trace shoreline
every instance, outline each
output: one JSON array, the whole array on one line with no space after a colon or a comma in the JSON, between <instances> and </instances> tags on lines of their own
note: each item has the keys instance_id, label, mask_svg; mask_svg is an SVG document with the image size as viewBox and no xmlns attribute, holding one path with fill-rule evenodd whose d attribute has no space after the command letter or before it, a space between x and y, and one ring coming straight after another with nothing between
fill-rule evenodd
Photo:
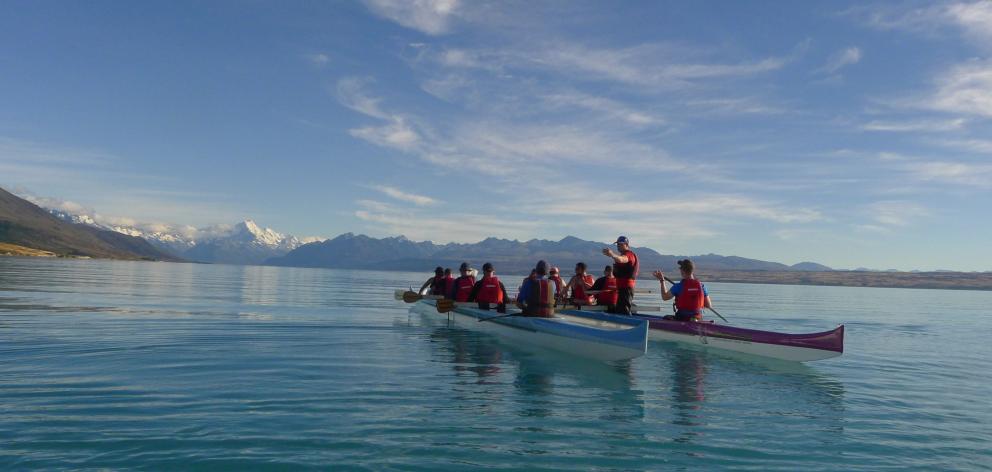
<instances>
[{"instance_id":1,"label":"shoreline","mask_svg":"<svg viewBox=\"0 0 992 472\"><path fill-rule=\"evenodd\" d=\"M754 271L732 270L711 270L699 269L699 278L704 282L785 285L925 289L942 290L961 290L992 291L992 272L884 272L862 271L826 271L822 272L802 271ZM36 257L44 259L102 260L113 261L154 262L172 262L142 260L91 258L84 256L62 256L48 252L0 242L0 257ZM316 267L306 267L263 265L214 264L188 261L171 263L226 266L261 267L350 271L387 272L402 272L417 273L417 271L380 269ZM23 248L35 254L11 254L4 251L4 245ZM645 283L656 283L655 278L645 277L643 272L638 279L640 287L646 287ZM501 273L502 277L523 277L527 274ZM424 272L425 280L429 276Z\"/></svg>"}]
</instances>

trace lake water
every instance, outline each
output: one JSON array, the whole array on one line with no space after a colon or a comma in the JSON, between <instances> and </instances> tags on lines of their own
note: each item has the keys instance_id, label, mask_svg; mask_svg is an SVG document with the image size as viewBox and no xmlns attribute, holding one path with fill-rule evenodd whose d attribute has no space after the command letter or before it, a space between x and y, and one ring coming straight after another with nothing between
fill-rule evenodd
<instances>
[{"instance_id":1,"label":"lake water","mask_svg":"<svg viewBox=\"0 0 992 472\"><path fill-rule=\"evenodd\" d=\"M392 297L393 289L418 285L428 274L83 260L0 258L0 470L47 468L218 470L314 468L393 470L481 469L606 470L709 470L725 468L764 470L989 470L992 466L992 320L992 292L722 284L706 284L722 314L739 326L795 332L823 331L844 323L848 327L844 356L806 365L766 362L652 341L647 355L629 362L605 364L533 352L486 335L447 326L446 317L412 314Z\"/></svg>"}]
</instances>

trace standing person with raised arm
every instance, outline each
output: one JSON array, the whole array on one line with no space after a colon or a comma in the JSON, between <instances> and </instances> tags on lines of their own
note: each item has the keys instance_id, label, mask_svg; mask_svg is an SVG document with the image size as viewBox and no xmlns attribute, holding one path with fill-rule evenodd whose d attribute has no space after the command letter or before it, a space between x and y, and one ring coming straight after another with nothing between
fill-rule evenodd
<instances>
[{"instance_id":1,"label":"standing person with raised arm","mask_svg":"<svg viewBox=\"0 0 992 472\"><path fill-rule=\"evenodd\" d=\"M615 244L619 252L615 252L609 248L604 248L601 253L613 259L614 263L613 272L617 280L617 290L618 296L614 312L619 314L632 315L631 307L639 268L639 264L636 254L630 250L629 241L626 236L619 236Z\"/></svg>"},{"instance_id":2,"label":"standing person with raised arm","mask_svg":"<svg viewBox=\"0 0 992 472\"><path fill-rule=\"evenodd\" d=\"M662 299L666 301L676 299L674 304L675 316L665 316L678 321L702 321L703 308L712 308L712 302L704 285L694 276L694 264L688 259L678 261L682 280L673 284L670 290L666 287L664 274L659 270L653 272L654 277L660 281L662 292Z\"/></svg>"}]
</instances>

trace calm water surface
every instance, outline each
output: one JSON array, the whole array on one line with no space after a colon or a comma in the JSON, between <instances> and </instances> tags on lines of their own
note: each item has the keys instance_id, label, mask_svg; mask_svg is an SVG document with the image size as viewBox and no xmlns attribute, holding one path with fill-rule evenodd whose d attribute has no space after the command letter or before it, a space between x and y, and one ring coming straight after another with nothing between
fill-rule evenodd
<instances>
[{"instance_id":1,"label":"calm water surface","mask_svg":"<svg viewBox=\"0 0 992 472\"><path fill-rule=\"evenodd\" d=\"M782 364L652 342L647 356L625 363L603 364L529 351L488 336L448 326L444 317L412 314L391 296L393 289L418 285L427 274L131 262L0 258L0 469L67 468L225 470L319 467L394 470L478 469L705 470L724 468L767 470L989 470L992 466L991 293L708 283L722 314L740 326L796 332L820 331L847 324L846 352L842 357L805 365Z\"/></svg>"}]
</instances>

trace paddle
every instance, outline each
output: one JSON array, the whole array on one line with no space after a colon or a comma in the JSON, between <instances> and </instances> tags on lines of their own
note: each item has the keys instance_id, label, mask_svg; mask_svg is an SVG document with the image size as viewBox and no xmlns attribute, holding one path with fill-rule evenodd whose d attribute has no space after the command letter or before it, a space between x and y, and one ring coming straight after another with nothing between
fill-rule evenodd
<instances>
[{"instance_id":1,"label":"paddle","mask_svg":"<svg viewBox=\"0 0 992 472\"><path fill-rule=\"evenodd\" d=\"M447 313L451 311L455 308L455 302L450 299L441 299L437 301L436 306L436 310L440 313Z\"/></svg>"},{"instance_id":2,"label":"paddle","mask_svg":"<svg viewBox=\"0 0 992 472\"><path fill-rule=\"evenodd\" d=\"M485 318L481 318L477 321L479 322L488 321L495 319L504 318L514 316L520 316L523 314L521 313L510 313L512 314L508 314L495 316Z\"/></svg>"},{"instance_id":3,"label":"paddle","mask_svg":"<svg viewBox=\"0 0 992 472\"><path fill-rule=\"evenodd\" d=\"M406 303L414 303L424 298L423 296L415 292L411 291L405 291L402 296L402 300Z\"/></svg>"},{"instance_id":4,"label":"paddle","mask_svg":"<svg viewBox=\"0 0 992 472\"><path fill-rule=\"evenodd\" d=\"M710 307L706 307L715 314L722 320L726 323L730 322L718 312L714 309ZM674 285L676 283L670 279L670 278L666 276L665 275L664 280Z\"/></svg>"}]
</instances>

